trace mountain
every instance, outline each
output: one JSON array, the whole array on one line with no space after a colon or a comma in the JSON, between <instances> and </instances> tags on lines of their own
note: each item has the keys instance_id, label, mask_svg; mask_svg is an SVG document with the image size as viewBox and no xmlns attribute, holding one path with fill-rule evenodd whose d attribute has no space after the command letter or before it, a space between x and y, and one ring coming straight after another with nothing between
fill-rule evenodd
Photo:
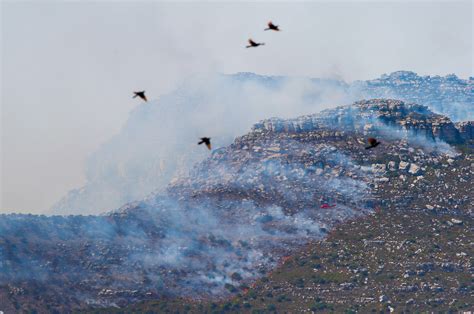
<instances>
[{"instance_id":1,"label":"mountain","mask_svg":"<svg viewBox=\"0 0 474 314\"><path fill-rule=\"evenodd\" d=\"M472 77L467 80L460 79L456 75L451 74L444 77L438 76L419 76L415 73L410 71L397 71L373 80L355 82L351 87L355 89L356 93L360 93L368 98L393 98L428 106L431 110L444 115L455 121L459 121L474 120L474 113L473 109L474 99L474 80Z\"/></svg>"},{"instance_id":2,"label":"mountain","mask_svg":"<svg viewBox=\"0 0 474 314\"><path fill-rule=\"evenodd\" d=\"M86 170L87 183L82 187L71 191L52 207L52 214L97 214L116 208L126 203L142 199L154 191L163 190L171 180L185 174L197 162L205 159L208 153L196 144L198 138L205 136L212 137L213 147L228 146L238 135L249 131L254 122L272 116L286 118L313 113L340 104L349 104L360 99L383 98L393 98L428 106L433 111L443 114L454 121L473 119L473 79L461 80L454 75L442 76L419 76L413 72L399 71L374 80L354 82L350 84L337 80L296 78L277 76L263 76L251 73L243 73L189 79L181 84L175 91L156 100L139 106L134 110L120 133L102 145L87 161Z\"/></svg>"},{"instance_id":3,"label":"mountain","mask_svg":"<svg viewBox=\"0 0 474 314\"><path fill-rule=\"evenodd\" d=\"M472 154L468 143L472 138L443 115L435 114L425 106L405 103L397 100L375 99L324 110L319 113L290 119L272 118L256 123L248 133L235 139L230 145L214 150L210 156L194 166L188 174L177 177L164 189L112 212L99 216L64 216L0 215L0 303L6 312L24 311L67 312L74 310L107 307L123 307L139 301L189 299L214 300L247 291L258 279L276 269L291 256L304 252L307 245L322 240L346 224L356 221L363 225L376 211L401 210L417 213L427 210L435 215L448 213L455 217L452 223L468 225L472 222L469 194L472 170ZM365 149L367 137L375 137L382 143L374 149ZM447 290L442 296L463 299L463 292ZM457 274L468 274L468 264L453 267ZM443 263L451 263L455 256L444 256Z\"/></svg>"}]
</instances>

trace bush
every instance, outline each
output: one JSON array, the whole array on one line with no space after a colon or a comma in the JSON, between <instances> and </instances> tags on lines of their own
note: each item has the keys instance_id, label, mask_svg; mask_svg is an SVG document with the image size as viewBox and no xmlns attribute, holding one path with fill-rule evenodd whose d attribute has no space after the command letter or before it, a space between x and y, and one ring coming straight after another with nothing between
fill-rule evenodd
<instances>
[{"instance_id":1,"label":"bush","mask_svg":"<svg viewBox=\"0 0 474 314\"><path fill-rule=\"evenodd\" d=\"M327 282L324 278L320 276L314 275L313 277L312 275L313 282L317 284L325 284Z\"/></svg>"},{"instance_id":2,"label":"bush","mask_svg":"<svg viewBox=\"0 0 474 314\"><path fill-rule=\"evenodd\" d=\"M235 272L231 275L231 279L235 281L239 281L243 279L241 275L239 273Z\"/></svg>"},{"instance_id":3,"label":"bush","mask_svg":"<svg viewBox=\"0 0 474 314\"><path fill-rule=\"evenodd\" d=\"M231 284L226 283L224 287L228 290L233 293L237 292L237 289Z\"/></svg>"},{"instance_id":4,"label":"bush","mask_svg":"<svg viewBox=\"0 0 474 314\"><path fill-rule=\"evenodd\" d=\"M321 269L322 267L322 265L318 263L316 263L311 266L316 269Z\"/></svg>"},{"instance_id":5,"label":"bush","mask_svg":"<svg viewBox=\"0 0 474 314\"><path fill-rule=\"evenodd\" d=\"M310 309L313 311L317 311L326 309L328 307L326 303L318 301L313 304L313 305Z\"/></svg>"},{"instance_id":6,"label":"bush","mask_svg":"<svg viewBox=\"0 0 474 314\"><path fill-rule=\"evenodd\" d=\"M270 311L276 311L276 306L274 304L270 304L267 306L267 310Z\"/></svg>"},{"instance_id":7,"label":"bush","mask_svg":"<svg viewBox=\"0 0 474 314\"><path fill-rule=\"evenodd\" d=\"M300 288L304 288L304 280L301 278L299 278L294 281L295 286Z\"/></svg>"},{"instance_id":8,"label":"bush","mask_svg":"<svg viewBox=\"0 0 474 314\"><path fill-rule=\"evenodd\" d=\"M227 311L231 309L232 308L232 304L229 302L228 302L224 304L222 308L223 308L224 311Z\"/></svg>"},{"instance_id":9,"label":"bush","mask_svg":"<svg viewBox=\"0 0 474 314\"><path fill-rule=\"evenodd\" d=\"M249 295L247 296L253 299L256 299L257 295L255 291L254 290L250 290L247 295Z\"/></svg>"}]
</instances>

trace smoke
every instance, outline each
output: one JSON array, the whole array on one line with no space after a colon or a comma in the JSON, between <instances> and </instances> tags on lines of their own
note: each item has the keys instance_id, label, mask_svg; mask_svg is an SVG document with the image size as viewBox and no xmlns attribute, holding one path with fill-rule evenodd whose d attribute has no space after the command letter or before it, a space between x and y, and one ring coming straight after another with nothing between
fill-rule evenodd
<instances>
[{"instance_id":1,"label":"smoke","mask_svg":"<svg viewBox=\"0 0 474 314\"><path fill-rule=\"evenodd\" d=\"M366 128L364 134L369 135L376 136L381 139L391 141L400 140L400 145L404 145L406 149L412 149L416 148L420 149L428 154L439 155L445 155L450 157L454 157L460 154L456 149L441 139L436 137L431 129L418 129L400 125L397 123L388 123L379 117L373 116L371 117L365 117L361 119L361 122L365 124Z\"/></svg>"},{"instance_id":2,"label":"smoke","mask_svg":"<svg viewBox=\"0 0 474 314\"><path fill-rule=\"evenodd\" d=\"M159 100L143 104L132 112L128 121L119 134L106 143L88 159L86 170L87 183L82 189L74 190L53 207L53 213L98 213L116 208L128 202L140 199L155 190L160 190L173 179L187 173L190 166L208 156L206 149L196 145L199 138L204 136L211 137L213 148L229 145L237 135L247 132L255 122L270 116L289 117L317 112L322 109L338 104L351 102L344 91L344 83L331 80L314 80L299 78L268 77L247 73L241 73L236 75L214 75L190 78L182 83L175 92L162 96Z\"/></svg>"},{"instance_id":3,"label":"smoke","mask_svg":"<svg viewBox=\"0 0 474 314\"><path fill-rule=\"evenodd\" d=\"M318 115L303 116L292 120L270 119L256 124L252 132L234 140L231 145L215 149L207 159L194 165L187 174L177 177L166 187L142 200L125 206L111 213L93 217L71 216L67 217L3 216L0 220L0 234L3 240L0 246L0 283L8 283L21 286L35 282L48 291L66 290L73 300L108 305L169 296L220 296L243 289L256 278L274 268L280 260L311 240L320 239L337 223L370 212L372 205L370 183L374 175L369 169L354 162L347 151L358 147L345 147L344 135L332 145L327 140L339 133L375 135L396 145L405 140L412 140L419 146L437 153L444 145L424 139L430 133L419 134L420 129L407 130L398 125L405 117L391 121L375 114L389 108L401 113L434 115L423 106L406 107L396 100L372 100L357 106L329 109ZM179 110L169 107L151 106L133 113L131 123L124 128L125 142L136 145L131 139L138 134L145 134L154 124L154 111ZM280 90L285 82L275 78L262 84L265 91ZM194 91L195 98L189 114L199 114L201 104L211 96L201 97ZM192 148L203 157L208 155L206 148L197 146L195 141ZM130 165L125 165L120 172L125 174ZM180 95L172 95L179 104ZM324 137L314 131L319 128ZM122 137L113 140L121 144ZM257 87L250 85L253 94ZM182 138L190 135L183 131Z\"/></svg>"},{"instance_id":4,"label":"smoke","mask_svg":"<svg viewBox=\"0 0 474 314\"><path fill-rule=\"evenodd\" d=\"M186 174L193 164L204 159L210 153L203 147L196 145L199 138L205 136L211 138L214 149L230 144L236 136L247 132L255 122L273 116L284 118L316 113L324 109L350 103L363 97L396 95L402 99L418 100L442 111L449 107L457 99L464 109L471 107L470 96L464 88L468 83L453 76L441 77L421 77L412 72L400 71L376 80L351 84L331 79L315 79L274 76L264 76L248 73L196 76L183 81L174 92L164 95L159 100L143 104L136 108L119 134L107 142L88 159L86 170L87 184L80 189L73 190L54 206L52 212L58 214L99 213L117 208L125 203L141 199L152 192L161 190L171 181ZM411 131L403 136L417 140L429 149L450 150L445 144L427 141L421 136L412 136ZM434 84L428 94L420 93L416 87L420 85ZM389 137L392 130L387 129L385 133ZM350 112L345 119L352 119Z\"/></svg>"},{"instance_id":5,"label":"smoke","mask_svg":"<svg viewBox=\"0 0 474 314\"><path fill-rule=\"evenodd\" d=\"M389 140L401 140L408 147L421 149L423 151L429 154L444 155L451 157L458 156L460 153L456 151L456 149L441 139L431 136L427 136L427 134L421 134L415 130L403 128L399 126L387 125L379 122L373 124L375 129L371 130L383 138ZM373 118L370 122L376 122Z\"/></svg>"},{"instance_id":6,"label":"smoke","mask_svg":"<svg viewBox=\"0 0 474 314\"><path fill-rule=\"evenodd\" d=\"M365 213L371 209L364 204L370 191L365 183L368 174L343 153L324 143L306 145L295 140L282 138L277 142L282 153L277 153L274 145L266 145L265 139L253 144L253 148L262 147L272 153L263 161L255 158L246 149L226 148L216 152L207 160L197 165L187 177L182 177L160 194L154 194L142 201L127 205L112 213L101 216L61 216L5 215L0 217L0 235L3 240L0 244L0 284L22 285L22 281L39 283L45 290L67 289L69 298L99 304L104 304L165 296L216 296L242 289L253 280L275 267L281 257L289 254L309 241L323 237L334 224ZM318 207L323 202L336 203L336 207L325 209ZM349 174L358 174L358 179L352 179Z\"/></svg>"}]
</instances>

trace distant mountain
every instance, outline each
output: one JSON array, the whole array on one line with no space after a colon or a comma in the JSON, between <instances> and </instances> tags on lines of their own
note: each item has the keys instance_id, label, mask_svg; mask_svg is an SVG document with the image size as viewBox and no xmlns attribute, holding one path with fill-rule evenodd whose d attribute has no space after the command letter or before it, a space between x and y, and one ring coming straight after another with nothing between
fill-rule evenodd
<instances>
[{"instance_id":1,"label":"distant mountain","mask_svg":"<svg viewBox=\"0 0 474 314\"><path fill-rule=\"evenodd\" d=\"M102 216L66 216L0 215L0 303L4 311L61 311L109 306L121 307L137 301L179 297L211 299L231 295L249 288L255 280L280 265L285 258L304 248L307 243L325 237L335 226L357 217L362 218L380 207L391 206L420 210L427 200L436 205L430 207L439 212L464 213L469 211L469 199L451 196L470 188L469 171L471 154L459 152L446 142L461 146L472 140L458 129L447 117L433 113L425 106L404 103L397 100L376 99L324 110L319 113L290 119L270 118L255 124L250 132L235 139L232 144L216 149L186 175L179 176L163 190ZM375 137L382 143L372 150L365 149L367 137ZM459 172L454 173L449 165L455 165Z\"/></svg>"},{"instance_id":2,"label":"distant mountain","mask_svg":"<svg viewBox=\"0 0 474 314\"><path fill-rule=\"evenodd\" d=\"M172 93L162 96L159 100L140 105L132 112L128 121L119 133L100 147L87 161L85 186L71 191L52 207L52 214L88 214L101 213L121 206L126 203L140 199L154 191L161 190L174 178L186 173L195 163L204 159L209 152L195 144L200 136L212 136L213 148L230 144L236 136L249 130L254 122L272 116L286 118L312 113L341 104L348 104L360 99L383 98L393 98L428 106L432 110L446 115L455 121L473 119L474 109L473 89L474 81L458 79L455 75L421 77L412 72L398 71L374 80L356 82L349 84L339 80L295 78L276 76L263 76L251 73L242 73L190 79L184 82Z\"/></svg>"},{"instance_id":3,"label":"distant mountain","mask_svg":"<svg viewBox=\"0 0 474 314\"><path fill-rule=\"evenodd\" d=\"M474 79L464 80L459 78L453 74L448 75L444 77L438 76L418 76L416 73L408 71L398 71L387 75L383 75L377 79L365 81L358 81L351 85L350 89L355 89L355 94L360 93L367 98L393 98L428 106L432 110L438 113L445 115L454 121L459 121L474 120Z\"/></svg>"}]
</instances>

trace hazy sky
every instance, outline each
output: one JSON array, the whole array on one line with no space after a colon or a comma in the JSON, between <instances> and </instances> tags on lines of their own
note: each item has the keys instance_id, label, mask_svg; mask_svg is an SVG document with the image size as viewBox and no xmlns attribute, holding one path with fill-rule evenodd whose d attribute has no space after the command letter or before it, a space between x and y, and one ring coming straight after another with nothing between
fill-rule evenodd
<instances>
[{"instance_id":1,"label":"hazy sky","mask_svg":"<svg viewBox=\"0 0 474 314\"><path fill-rule=\"evenodd\" d=\"M116 134L138 101L130 97L133 90L145 89L152 100L173 89L178 81L195 73L212 72L231 73L249 71L266 74L341 78L345 80L368 79L397 70L412 70L422 74L456 74L464 78L473 75L473 1L455 2L366 2L238 3L217 3L102 2L35 2L1 1L1 8L1 161L0 212L43 212L69 190L84 183L84 164L86 157L107 139ZM266 42L266 46L258 49L244 49L248 37ZM282 33L263 32L266 22L271 19L281 26Z\"/></svg>"}]
</instances>

